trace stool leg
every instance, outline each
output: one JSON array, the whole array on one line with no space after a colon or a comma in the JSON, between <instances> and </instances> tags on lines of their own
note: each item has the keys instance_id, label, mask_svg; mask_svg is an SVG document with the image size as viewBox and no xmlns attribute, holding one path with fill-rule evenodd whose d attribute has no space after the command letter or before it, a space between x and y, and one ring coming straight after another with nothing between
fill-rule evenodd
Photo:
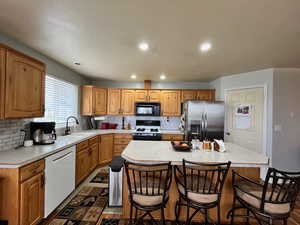
<instances>
[{"instance_id":1,"label":"stool leg","mask_svg":"<svg viewBox=\"0 0 300 225\"><path fill-rule=\"evenodd\" d=\"M189 203L188 201L186 206L187 208L186 218L186 222L185 225L189 225L190 224L189 221Z\"/></svg>"},{"instance_id":2,"label":"stool leg","mask_svg":"<svg viewBox=\"0 0 300 225\"><path fill-rule=\"evenodd\" d=\"M133 207L131 203L130 210L130 217L129 224L131 225L132 223L132 218L133 214L132 216L133 212Z\"/></svg>"},{"instance_id":3,"label":"stool leg","mask_svg":"<svg viewBox=\"0 0 300 225\"><path fill-rule=\"evenodd\" d=\"M234 195L233 199L234 197L233 202L232 209L231 222L230 224L233 225L234 223L234 214L235 208L234 210L236 203L236 199Z\"/></svg>"},{"instance_id":4,"label":"stool leg","mask_svg":"<svg viewBox=\"0 0 300 225\"><path fill-rule=\"evenodd\" d=\"M205 211L205 225L208 225L208 210L207 209L203 210Z\"/></svg>"},{"instance_id":5,"label":"stool leg","mask_svg":"<svg viewBox=\"0 0 300 225\"><path fill-rule=\"evenodd\" d=\"M217 210L217 224L220 225L221 223L221 214L220 203L218 203Z\"/></svg>"},{"instance_id":6,"label":"stool leg","mask_svg":"<svg viewBox=\"0 0 300 225\"><path fill-rule=\"evenodd\" d=\"M165 220L164 211L164 207L162 207L161 210L161 216L162 224L165 225L166 225Z\"/></svg>"},{"instance_id":7,"label":"stool leg","mask_svg":"<svg viewBox=\"0 0 300 225\"><path fill-rule=\"evenodd\" d=\"M247 209L247 213L246 224L249 225L249 217L250 213L249 209Z\"/></svg>"}]
</instances>

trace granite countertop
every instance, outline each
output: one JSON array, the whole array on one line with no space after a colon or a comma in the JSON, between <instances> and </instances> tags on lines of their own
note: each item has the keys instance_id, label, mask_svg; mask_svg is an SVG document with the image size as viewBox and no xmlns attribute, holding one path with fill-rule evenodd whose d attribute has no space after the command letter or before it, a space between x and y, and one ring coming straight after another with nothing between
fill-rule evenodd
<instances>
[{"instance_id":1,"label":"granite countertop","mask_svg":"<svg viewBox=\"0 0 300 225\"><path fill-rule=\"evenodd\" d=\"M206 163L218 163L230 161L232 162L232 166L239 167L237 166L246 167L260 167L267 166L269 161L265 155L254 152L232 143L225 143L226 152L222 153L214 151L194 150L190 152L179 152L175 151L169 141L162 141L158 142L152 141L146 143L142 141L131 141L130 143L122 153L122 157L132 162L151 163L167 162L170 161L174 164L180 164L184 158L185 159L191 161Z\"/></svg>"},{"instance_id":2,"label":"granite countertop","mask_svg":"<svg viewBox=\"0 0 300 225\"><path fill-rule=\"evenodd\" d=\"M133 133L135 130L125 130L110 129L106 130L88 130L79 132L75 132L70 135L66 136L58 136L56 142L50 145L36 145L29 147L23 147L16 149L4 151L0 151L0 168L16 168L21 167L35 161L39 160L62 150L83 141L95 136L103 134L126 133ZM161 133L166 134L184 134L179 130L162 130Z\"/></svg>"}]
</instances>

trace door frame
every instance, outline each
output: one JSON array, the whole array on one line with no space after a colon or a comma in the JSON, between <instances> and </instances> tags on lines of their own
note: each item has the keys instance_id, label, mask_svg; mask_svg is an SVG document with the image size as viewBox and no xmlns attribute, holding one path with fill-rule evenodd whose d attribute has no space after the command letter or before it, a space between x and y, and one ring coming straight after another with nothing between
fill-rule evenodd
<instances>
[{"instance_id":1,"label":"door frame","mask_svg":"<svg viewBox=\"0 0 300 225\"><path fill-rule=\"evenodd\" d=\"M264 85L258 85L248 86L238 87L234 88L224 89L224 102L226 107L226 103L227 95L228 91L237 90L249 89L258 88L263 88L264 90L264 104L263 109L264 107L263 118L263 136L262 149L262 153L269 157L269 153L267 151L267 114L268 96L268 88L267 84L262 84ZM225 119L227 118L226 111L228 110L225 110ZM224 138L226 132L224 128ZM227 129L227 126L224 127ZM225 124L226 126L226 121Z\"/></svg>"}]
</instances>

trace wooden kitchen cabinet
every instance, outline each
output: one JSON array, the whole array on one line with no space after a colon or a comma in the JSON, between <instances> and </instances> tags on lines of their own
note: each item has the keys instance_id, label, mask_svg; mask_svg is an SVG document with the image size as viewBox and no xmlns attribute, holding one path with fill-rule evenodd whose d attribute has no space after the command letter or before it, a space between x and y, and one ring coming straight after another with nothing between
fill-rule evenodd
<instances>
[{"instance_id":1,"label":"wooden kitchen cabinet","mask_svg":"<svg viewBox=\"0 0 300 225\"><path fill-rule=\"evenodd\" d=\"M148 100L148 90L143 90L143 89L141 90L135 90L135 102L147 102Z\"/></svg>"},{"instance_id":2,"label":"wooden kitchen cabinet","mask_svg":"<svg viewBox=\"0 0 300 225\"><path fill-rule=\"evenodd\" d=\"M161 91L159 90L149 90L148 93L149 98L149 102L161 102Z\"/></svg>"},{"instance_id":3,"label":"wooden kitchen cabinet","mask_svg":"<svg viewBox=\"0 0 300 225\"><path fill-rule=\"evenodd\" d=\"M100 136L99 149L99 164L105 164L109 163L112 159L113 153L113 138L114 138L113 134L105 134Z\"/></svg>"},{"instance_id":4,"label":"wooden kitchen cabinet","mask_svg":"<svg viewBox=\"0 0 300 225\"><path fill-rule=\"evenodd\" d=\"M91 151L90 155L91 159L90 157L91 162L90 171L92 171L97 167L99 158L99 147L98 143L93 144L90 148L90 153Z\"/></svg>"},{"instance_id":5,"label":"wooden kitchen cabinet","mask_svg":"<svg viewBox=\"0 0 300 225\"><path fill-rule=\"evenodd\" d=\"M215 90L197 90L197 100L210 101L215 101Z\"/></svg>"},{"instance_id":6,"label":"wooden kitchen cabinet","mask_svg":"<svg viewBox=\"0 0 300 225\"><path fill-rule=\"evenodd\" d=\"M184 137L184 135L182 134L162 134L162 140L165 141L183 141Z\"/></svg>"},{"instance_id":7,"label":"wooden kitchen cabinet","mask_svg":"<svg viewBox=\"0 0 300 225\"><path fill-rule=\"evenodd\" d=\"M134 115L135 111L135 90L125 89L123 89L121 95L121 114L124 115Z\"/></svg>"},{"instance_id":8,"label":"wooden kitchen cabinet","mask_svg":"<svg viewBox=\"0 0 300 225\"><path fill-rule=\"evenodd\" d=\"M0 118L0 119L4 119L4 114L5 94L5 50L3 47L2 49L0 44Z\"/></svg>"},{"instance_id":9,"label":"wooden kitchen cabinet","mask_svg":"<svg viewBox=\"0 0 300 225\"><path fill-rule=\"evenodd\" d=\"M180 116L181 114L181 91L179 90L162 90L161 93L162 104L161 105L162 108L161 113L162 111L162 116Z\"/></svg>"},{"instance_id":10,"label":"wooden kitchen cabinet","mask_svg":"<svg viewBox=\"0 0 300 225\"><path fill-rule=\"evenodd\" d=\"M45 164L44 160L40 160L27 165L20 168L0 168L0 221L8 221L8 224L19 225L35 225L40 223L43 218L44 214L44 195L45 187L44 172Z\"/></svg>"},{"instance_id":11,"label":"wooden kitchen cabinet","mask_svg":"<svg viewBox=\"0 0 300 225\"><path fill-rule=\"evenodd\" d=\"M38 174L21 183L20 206L20 224L25 225L33 225L37 224L43 219L44 215L44 172L42 172Z\"/></svg>"},{"instance_id":12,"label":"wooden kitchen cabinet","mask_svg":"<svg viewBox=\"0 0 300 225\"><path fill-rule=\"evenodd\" d=\"M9 48L5 49L5 64L6 68L5 79L5 95L4 118L19 118L42 117L44 114L44 98L45 68L45 64L21 53ZM2 52L3 55L3 49Z\"/></svg>"},{"instance_id":13,"label":"wooden kitchen cabinet","mask_svg":"<svg viewBox=\"0 0 300 225\"><path fill-rule=\"evenodd\" d=\"M181 95L181 102L184 102L188 100L197 100L197 90L182 90Z\"/></svg>"},{"instance_id":14,"label":"wooden kitchen cabinet","mask_svg":"<svg viewBox=\"0 0 300 225\"><path fill-rule=\"evenodd\" d=\"M108 89L89 85L83 85L85 86L81 86L81 115L105 115L107 112L107 90Z\"/></svg>"},{"instance_id":15,"label":"wooden kitchen cabinet","mask_svg":"<svg viewBox=\"0 0 300 225\"><path fill-rule=\"evenodd\" d=\"M114 145L113 156L120 156L122 153L124 149L125 149L132 139L132 135L130 134L114 134Z\"/></svg>"},{"instance_id":16,"label":"wooden kitchen cabinet","mask_svg":"<svg viewBox=\"0 0 300 225\"><path fill-rule=\"evenodd\" d=\"M107 113L110 115L120 115L121 113L121 91L122 89L113 88L109 88L108 91L108 100Z\"/></svg>"},{"instance_id":17,"label":"wooden kitchen cabinet","mask_svg":"<svg viewBox=\"0 0 300 225\"><path fill-rule=\"evenodd\" d=\"M90 149L88 148L81 149L81 150L77 148L76 153L76 185L78 185L90 172Z\"/></svg>"}]
</instances>

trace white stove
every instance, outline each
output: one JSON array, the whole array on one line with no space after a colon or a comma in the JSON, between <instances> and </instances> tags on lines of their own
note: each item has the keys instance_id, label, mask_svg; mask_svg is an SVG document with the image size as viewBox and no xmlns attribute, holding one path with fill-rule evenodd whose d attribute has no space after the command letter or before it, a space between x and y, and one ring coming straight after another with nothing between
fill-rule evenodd
<instances>
[{"instance_id":1,"label":"white stove","mask_svg":"<svg viewBox=\"0 0 300 225\"><path fill-rule=\"evenodd\" d=\"M136 120L136 127L135 131L133 135L133 139L136 140L161 140L160 123L160 121L158 120Z\"/></svg>"}]
</instances>

